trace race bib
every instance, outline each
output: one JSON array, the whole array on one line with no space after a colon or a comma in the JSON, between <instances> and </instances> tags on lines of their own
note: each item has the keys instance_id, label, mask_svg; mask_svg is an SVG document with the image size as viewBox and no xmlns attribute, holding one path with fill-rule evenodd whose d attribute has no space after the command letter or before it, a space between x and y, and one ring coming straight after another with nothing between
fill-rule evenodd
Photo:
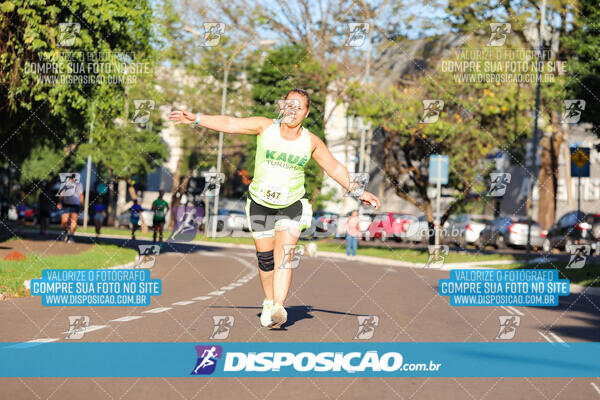
<instances>
[{"instance_id":1,"label":"race bib","mask_svg":"<svg viewBox=\"0 0 600 400\"><path fill-rule=\"evenodd\" d=\"M286 204L289 192L289 188L282 186L274 185L262 182L259 187L258 192L259 197L264 201L271 204L282 205Z\"/></svg>"}]
</instances>

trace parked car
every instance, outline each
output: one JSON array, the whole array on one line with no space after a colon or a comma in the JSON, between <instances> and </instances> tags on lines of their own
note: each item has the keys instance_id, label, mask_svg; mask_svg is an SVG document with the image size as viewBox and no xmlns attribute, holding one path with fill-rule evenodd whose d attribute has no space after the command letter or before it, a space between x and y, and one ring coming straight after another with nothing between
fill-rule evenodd
<instances>
[{"instance_id":1,"label":"parked car","mask_svg":"<svg viewBox=\"0 0 600 400\"><path fill-rule=\"evenodd\" d=\"M598 241L600 238L600 214L588 213L573 211L562 216L555 224L550 227L544 240L542 246L543 252L549 252L554 248L560 248L568 251L568 246L580 244L590 245L594 252L598 255Z\"/></svg>"},{"instance_id":2,"label":"parked car","mask_svg":"<svg viewBox=\"0 0 600 400\"><path fill-rule=\"evenodd\" d=\"M236 209L220 208L218 214L216 225L217 232L221 232L225 229L227 232L238 231L249 231L248 223L245 211ZM205 218L204 217L199 227L200 232L205 230L205 223L207 224L209 231L212 229L213 219L209 216Z\"/></svg>"},{"instance_id":3,"label":"parked car","mask_svg":"<svg viewBox=\"0 0 600 400\"><path fill-rule=\"evenodd\" d=\"M504 248L508 246L517 246L521 247L527 245L528 227L529 219L524 217L506 216L496 218L492 221L485 221L486 226L480 233L479 237L476 242L477 247L483 247L490 245L498 249ZM538 222L532 221L531 228L530 242L532 247L541 249L546 233Z\"/></svg>"},{"instance_id":4,"label":"parked car","mask_svg":"<svg viewBox=\"0 0 600 400\"><path fill-rule=\"evenodd\" d=\"M245 231L249 230L246 215L244 211L233 209L220 209L219 211L220 219L217 224L217 230L222 231L224 226L227 231Z\"/></svg>"},{"instance_id":5,"label":"parked car","mask_svg":"<svg viewBox=\"0 0 600 400\"><path fill-rule=\"evenodd\" d=\"M396 213L389 212L384 214L376 214L368 229L369 233L369 238L372 240L379 239L383 242L390 238L400 241L402 233L404 232L406 228L417 217Z\"/></svg>"},{"instance_id":6,"label":"parked car","mask_svg":"<svg viewBox=\"0 0 600 400\"><path fill-rule=\"evenodd\" d=\"M400 241L405 240L406 235L409 225L418 220L416 216L408 214L399 214L396 218L398 226L399 232L395 237L395 240Z\"/></svg>"},{"instance_id":7,"label":"parked car","mask_svg":"<svg viewBox=\"0 0 600 400\"><path fill-rule=\"evenodd\" d=\"M427 242L429 237L430 229L425 214L418 217L408 216L409 222L405 226L404 230L401 234L402 241L403 240L415 242ZM449 221L448 219L444 224L440 233L440 238L443 239L444 235L444 231L448 225ZM434 220L437 221L437 216L438 215L434 216ZM434 222L434 229L437 227L437 224Z\"/></svg>"},{"instance_id":8,"label":"parked car","mask_svg":"<svg viewBox=\"0 0 600 400\"><path fill-rule=\"evenodd\" d=\"M336 213L324 211L315 211L313 215L313 222L315 231L320 232L328 232L333 235L335 234L338 225L339 215Z\"/></svg>"},{"instance_id":9,"label":"parked car","mask_svg":"<svg viewBox=\"0 0 600 400\"><path fill-rule=\"evenodd\" d=\"M25 213L25 220L28 221L35 221L36 215L34 209L28 206L26 206ZM14 221L18 220L17 210L16 206L10 206L8 212L8 219Z\"/></svg>"},{"instance_id":10,"label":"parked car","mask_svg":"<svg viewBox=\"0 0 600 400\"><path fill-rule=\"evenodd\" d=\"M142 218L145 225L149 227L153 225L153 211L149 210L145 210L141 212L141 217L138 223L141 227ZM124 226L129 227L130 223L130 218L131 214L129 210L127 210L117 216L117 219L119 226Z\"/></svg>"},{"instance_id":11,"label":"parked car","mask_svg":"<svg viewBox=\"0 0 600 400\"><path fill-rule=\"evenodd\" d=\"M459 214L448 221L445 231L444 240L448 243L463 247L470 245L476 245L481 232L492 220L492 218L488 216L471 214Z\"/></svg>"}]
</instances>

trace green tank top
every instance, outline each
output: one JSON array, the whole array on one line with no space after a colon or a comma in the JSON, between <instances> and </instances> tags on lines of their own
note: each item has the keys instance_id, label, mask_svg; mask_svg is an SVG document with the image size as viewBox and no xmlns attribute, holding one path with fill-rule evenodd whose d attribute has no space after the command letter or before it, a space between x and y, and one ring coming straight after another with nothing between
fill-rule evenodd
<instances>
[{"instance_id":1,"label":"green tank top","mask_svg":"<svg viewBox=\"0 0 600 400\"><path fill-rule=\"evenodd\" d=\"M287 207L303 197L305 193L304 180L305 180L304 169L311 157L312 149L309 132L303 127L299 138L295 140L285 140L280 133L280 124L274 122L261 134L257 136L257 147L255 161L254 177L249 187L249 193L255 202L264 206L277 209Z\"/></svg>"}]
</instances>

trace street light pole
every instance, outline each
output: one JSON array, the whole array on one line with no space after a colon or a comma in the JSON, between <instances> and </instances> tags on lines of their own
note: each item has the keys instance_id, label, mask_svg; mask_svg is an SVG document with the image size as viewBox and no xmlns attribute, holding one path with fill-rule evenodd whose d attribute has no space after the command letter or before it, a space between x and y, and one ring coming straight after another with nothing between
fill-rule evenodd
<instances>
[{"instance_id":1,"label":"street light pole","mask_svg":"<svg viewBox=\"0 0 600 400\"><path fill-rule=\"evenodd\" d=\"M86 229L88 224L89 206L90 189L91 169L91 154L89 154L87 158L86 175L86 183L85 194L84 209L83 224L83 228ZM92 144L92 137L93 127L95 116L94 102L92 100L92 116L90 126L90 130L89 143Z\"/></svg>"},{"instance_id":2,"label":"street light pole","mask_svg":"<svg viewBox=\"0 0 600 400\"><path fill-rule=\"evenodd\" d=\"M211 236L216 238L217 225L219 197L220 193L220 180L219 175L221 171L222 158L223 136L223 132L219 132L218 152L217 159L217 175L216 192L214 201L213 212ZM230 64L225 66L223 82L222 96L221 107L221 115L225 115L226 102L229 68Z\"/></svg>"},{"instance_id":3,"label":"street light pole","mask_svg":"<svg viewBox=\"0 0 600 400\"><path fill-rule=\"evenodd\" d=\"M541 88L541 74L543 58L543 37L546 8L546 0L543 0L542 4L540 21L539 42L538 68L537 75L537 81L534 122L533 137L533 144L532 148L533 152L533 170L535 171L537 164L537 148L538 126L539 111ZM533 201L533 191L536 180L532 178L530 183L528 196L529 200L529 214L531 214L528 220L528 227L526 251L526 259L529 259L531 247L531 230L533 214L532 215Z\"/></svg>"}]
</instances>

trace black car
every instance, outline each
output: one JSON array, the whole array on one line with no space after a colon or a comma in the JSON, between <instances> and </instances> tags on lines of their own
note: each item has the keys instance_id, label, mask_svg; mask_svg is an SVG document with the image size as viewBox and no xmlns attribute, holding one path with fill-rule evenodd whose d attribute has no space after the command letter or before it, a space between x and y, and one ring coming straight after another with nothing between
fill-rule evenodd
<instances>
[{"instance_id":1,"label":"black car","mask_svg":"<svg viewBox=\"0 0 600 400\"><path fill-rule=\"evenodd\" d=\"M593 250L598 253L597 243L600 236L600 214L596 214L573 211L561 217L555 224L551 226L543 243L542 247L545 252L549 252L554 248L560 248L566 250L572 245L590 245Z\"/></svg>"}]
</instances>

